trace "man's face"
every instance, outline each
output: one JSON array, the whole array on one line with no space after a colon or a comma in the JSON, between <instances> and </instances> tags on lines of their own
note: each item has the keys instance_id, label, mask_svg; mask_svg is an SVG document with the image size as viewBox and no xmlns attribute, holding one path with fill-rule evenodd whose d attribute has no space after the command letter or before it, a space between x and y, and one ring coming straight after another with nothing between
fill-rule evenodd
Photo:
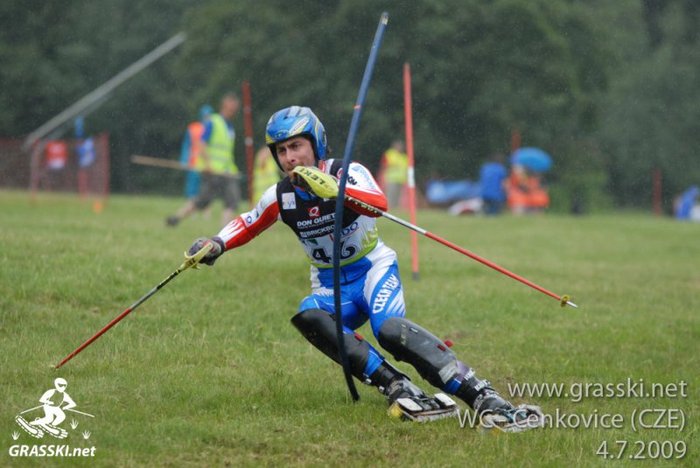
<instances>
[{"instance_id":1,"label":"man's face","mask_svg":"<svg viewBox=\"0 0 700 468\"><path fill-rule=\"evenodd\" d=\"M224 118L229 119L235 116L238 111L240 106L240 102L236 98L232 97L225 97L221 104L221 108L220 113Z\"/></svg>"},{"instance_id":2,"label":"man's face","mask_svg":"<svg viewBox=\"0 0 700 468\"><path fill-rule=\"evenodd\" d=\"M298 166L315 166L315 158L312 145L310 141L302 136L297 136L276 144L277 157L281 166L287 175L291 175L294 168Z\"/></svg>"}]
</instances>

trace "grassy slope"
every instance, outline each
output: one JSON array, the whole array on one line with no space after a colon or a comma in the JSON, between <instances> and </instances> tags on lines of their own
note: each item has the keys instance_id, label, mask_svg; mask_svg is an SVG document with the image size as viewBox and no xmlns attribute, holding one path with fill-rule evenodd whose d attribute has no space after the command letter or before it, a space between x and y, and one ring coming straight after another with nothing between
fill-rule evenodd
<instances>
[{"instance_id":1,"label":"grassy slope","mask_svg":"<svg viewBox=\"0 0 700 468\"><path fill-rule=\"evenodd\" d=\"M630 455L635 440L684 440L690 449L684 461L698 463L698 395L700 312L699 226L635 215L482 219L427 212L418 214L421 225L560 294L570 293L581 309L560 309L555 301L427 239L420 239L421 280L411 281L408 231L386 220L379 220L383 238L400 253L410 318L455 343L454 351L504 392L510 382L616 383L643 378L646 383L689 381L689 398L657 399L589 398L577 403L564 398L534 398L546 411L596 415L619 413L625 416L624 429L556 429L496 438L461 428L454 419L421 426L388 419L381 395L362 385L360 404L349 403L340 369L306 343L287 322L308 290L307 265L289 230L277 225L252 244L221 259L215 268L183 274L57 373L51 369L54 364L175 269L192 238L217 232L217 220L189 220L177 229L164 229L163 217L180 203L172 199L113 197L104 213L93 214L89 204L67 197L44 198L32 206L24 193L0 192L0 339L2 464L43 464L46 460L11 460L7 454L16 413L33 405L58 375L66 378L79 409L96 414L95 420L80 422L91 427L98 456L93 460L70 460L72 464L197 466L253 463L382 465L437 466L515 463L537 465L600 464L595 452L602 441L628 440ZM682 432L658 429L633 433L629 420L633 411L648 408L682 408L688 425ZM35 443L24 434L18 442Z\"/></svg>"}]
</instances>

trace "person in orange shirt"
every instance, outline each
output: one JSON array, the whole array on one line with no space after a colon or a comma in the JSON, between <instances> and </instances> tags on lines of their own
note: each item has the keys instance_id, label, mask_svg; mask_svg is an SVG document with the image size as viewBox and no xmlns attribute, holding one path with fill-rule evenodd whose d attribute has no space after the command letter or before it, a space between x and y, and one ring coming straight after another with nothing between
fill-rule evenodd
<instances>
[{"instance_id":1,"label":"person in orange shirt","mask_svg":"<svg viewBox=\"0 0 700 468\"><path fill-rule=\"evenodd\" d=\"M534 212L538 212L547 208L549 204L549 196L546 190L542 187L539 175L530 173L522 165L513 165L510 176L507 180L508 205L512 213L518 215Z\"/></svg>"},{"instance_id":2,"label":"person in orange shirt","mask_svg":"<svg viewBox=\"0 0 700 468\"><path fill-rule=\"evenodd\" d=\"M198 195L200 190L201 180L200 172L195 169L201 152L202 144L201 139L204 132L204 124L213 112L213 108L208 105L203 105L199 111L199 120L190 123L187 128L182 144L181 151L181 164L189 169L186 176L184 192L186 198L192 199Z\"/></svg>"}]
</instances>

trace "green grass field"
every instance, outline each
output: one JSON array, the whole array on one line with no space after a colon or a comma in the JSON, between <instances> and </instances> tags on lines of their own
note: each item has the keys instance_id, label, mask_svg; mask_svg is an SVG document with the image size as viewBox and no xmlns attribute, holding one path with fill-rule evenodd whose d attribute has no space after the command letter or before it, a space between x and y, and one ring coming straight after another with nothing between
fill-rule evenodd
<instances>
[{"instance_id":1,"label":"green grass field","mask_svg":"<svg viewBox=\"0 0 700 468\"><path fill-rule=\"evenodd\" d=\"M59 371L52 366L173 271L194 237L218 233L218 211L208 220L194 217L175 229L165 229L163 218L179 206L181 199L112 197L102 213L92 213L91 204L68 196L44 196L32 205L26 192L0 192L0 239L1 447L0 465L195 466L284 465L379 466L553 466L638 464L629 456L647 456L644 465L657 464L664 454L673 458L665 464L698 465L698 393L700 321L700 227L633 213L577 218L551 215L526 218L453 217L438 211L419 212L418 224L559 294L570 294L580 309L561 309L556 301L425 238L420 238L420 281L411 280L409 231L384 219L379 221L383 239L399 252L410 319L455 342L453 350L507 396L510 383L560 383L577 388L589 385L589 397L512 397L512 401L538 403L547 414L570 414L568 428L554 418L551 428L510 435L482 434L451 419L421 425L388 418L384 398L371 387L360 386L361 402L351 404L340 368L310 346L289 323L300 299L308 293L308 266L291 232L280 223L252 243L221 258L215 267L186 271ZM64 441L31 438L14 423L15 415L34 406L56 377L64 377L78 409L96 417L68 416L63 428L73 419L79 424ZM9 450L15 445L68 444L74 447L96 447L94 459L12 458ZM683 386L687 397L606 396L594 393L600 385L624 383L628 381ZM400 366L426 388L430 387L410 368ZM600 427L617 414L619 428ZM610 459L596 453L606 440ZM359 330L374 343L368 325ZM42 412L27 412L29 421ZM675 459L685 445L685 456Z\"/></svg>"}]
</instances>

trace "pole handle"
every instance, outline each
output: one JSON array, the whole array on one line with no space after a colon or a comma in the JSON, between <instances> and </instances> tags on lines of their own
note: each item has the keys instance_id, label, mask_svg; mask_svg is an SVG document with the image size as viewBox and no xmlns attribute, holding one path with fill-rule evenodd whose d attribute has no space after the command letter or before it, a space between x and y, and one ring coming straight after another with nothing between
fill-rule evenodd
<instances>
[{"instance_id":1,"label":"pole handle","mask_svg":"<svg viewBox=\"0 0 700 468\"><path fill-rule=\"evenodd\" d=\"M177 271L180 272L185 270L191 267L198 269L199 264L205 255L206 256L210 251L213 247L212 243L207 243L198 251L192 255L188 255L188 252L184 252L185 260L180 266Z\"/></svg>"}]
</instances>

